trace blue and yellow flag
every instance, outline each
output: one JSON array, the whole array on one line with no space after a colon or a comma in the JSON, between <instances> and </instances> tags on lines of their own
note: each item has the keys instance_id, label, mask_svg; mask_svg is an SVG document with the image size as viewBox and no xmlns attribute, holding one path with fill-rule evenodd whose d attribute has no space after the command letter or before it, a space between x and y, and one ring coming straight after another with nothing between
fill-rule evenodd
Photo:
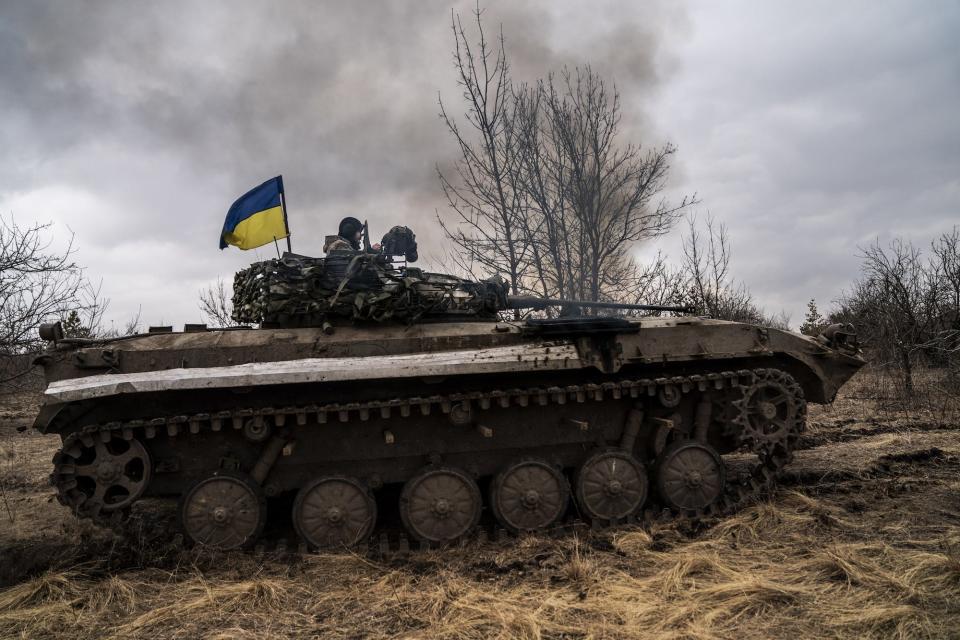
<instances>
[{"instance_id":1,"label":"blue and yellow flag","mask_svg":"<svg viewBox=\"0 0 960 640\"><path fill-rule=\"evenodd\" d=\"M283 199L283 187L282 176L277 176L252 189L233 203L228 212L220 238L220 248L224 249L230 244L245 250L255 248L279 239L289 237L289 231Z\"/></svg>"}]
</instances>

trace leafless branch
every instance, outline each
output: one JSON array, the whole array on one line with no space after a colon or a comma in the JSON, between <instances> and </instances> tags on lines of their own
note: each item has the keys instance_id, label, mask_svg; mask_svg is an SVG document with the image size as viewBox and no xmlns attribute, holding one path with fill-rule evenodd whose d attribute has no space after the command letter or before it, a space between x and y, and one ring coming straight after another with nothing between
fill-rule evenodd
<instances>
[{"instance_id":1,"label":"leafless branch","mask_svg":"<svg viewBox=\"0 0 960 640\"><path fill-rule=\"evenodd\" d=\"M206 323L221 327L228 327L236 324L232 317L233 311L233 305L222 278L218 278L216 283L199 292L199 307Z\"/></svg>"},{"instance_id":2,"label":"leafless branch","mask_svg":"<svg viewBox=\"0 0 960 640\"><path fill-rule=\"evenodd\" d=\"M41 348L41 343L36 328L44 321L61 318L71 311L91 312L89 296L97 291L84 279L82 269L73 261L74 247L72 234L62 248L55 250L52 224L21 225L13 214L0 217L0 386L23 379L30 359L23 356ZM102 314L94 314L90 320L102 319Z\"/></svg>"}]
</instances>

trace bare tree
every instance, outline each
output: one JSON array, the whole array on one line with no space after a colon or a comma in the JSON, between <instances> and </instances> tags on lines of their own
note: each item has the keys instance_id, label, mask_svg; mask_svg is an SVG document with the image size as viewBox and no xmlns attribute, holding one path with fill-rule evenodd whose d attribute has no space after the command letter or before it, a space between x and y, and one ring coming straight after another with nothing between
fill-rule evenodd
<instances>
[{"instance_id":1,"label":"bare tree","mask_svg":"<svg viewBox=\"0 0 960 640\"><path fill-rule=\"evenodd\" d=\"M111 337L120 334L120 330L113 328L107 329L104 325L105 316L110 304L110 300L102 295L102 280L95 284L89 280L83 279L76 292L76 305L60 315L60 319L66 337L78 338ZM140 313L136 316L137 322Z\"/></svg>"},{"instance_id":2,"label":"bare tree","mask_svg":"<svg viewBox=\"0 0 960 640\"><path fill-rule=\"evenodd\" d=\"M438 216L440 225L458 250L454 258L460 268L471 272L475 267L506 274L512 294L522 291L529 263L530 247L524 238L524 195L516 186L518 159L512 88L502 32L495 47L487 40L478 6L474 13L478 43L472 44L458 15L452 15L452 28L455 42L454 63L467 108L463 116L467 128L463 130L440 99L440 117L457 143L460 155L454 166L454 176L446 174L438 167L438 176L455 220L451 224Z\"/></svg>"},{"instance_id":3,"label":"bare tree","mask_svg":"<svg viewBox=\"0 0 960 640\"><path fill-rule=\"evenodd\" d=\"M86 308L81 296L86 285L81 268L73 260L73 236L62 249L53 249L52 224L35 224L22 227L11 214L9 218L0 216L0 384L10 383L24 376L29 370L27 359L19 357L42 346L37 331L39 324L48 319L64 317L69 311Z\"/></svg>"},{"instance_id":4,"label":"bare tree","mask_svg":"<svg viewBox=\"0 0 960 640\"><path fill-rule=\"evenodd\" d=\"M617 298L638 274L629 253L639 241L655 238L668 231L693 198L685 198L674 207L661 198L675 148L669 144L643 152L639 146L618 143L621 114L620 97L616 87L609 87L589 66L549 76L537 85L539 122L523 127L524 132L538 127L540 134L524 136L525 179L524 184L543 221L543 252L556 262L550 272L558 288L566 289L570 296L592 300ZM533 104L528 94L526 104ZM528 107L522 113L533 113Z\"/></svg>"},{"instance_id":5,"label":"bare tree","mask_svg":"<svg viewBox=\"0 0 960 640\"><path fill-rule=\"evenodd\" d=\"M533 86L524 85L514 92L515 112L519 142L521 168L518 174L522 188L528 199L528 208L524 217L526 237L531 246L538 290L546 297L583 298L582 287L576 286L585 281L580 272L581 261L578 249L583 243L572 212L569 184L571 173L568 160L563 153L563 144L558 127L553 126L552 105L548 104L544 83L540 81Z\"/></svg>"},{"instance_id":6,"label":"bare tree","mask_svg":"<svg viewBox=\"0 0 960 640\"><path fill-rule=\"evenodd\" d=\"M228 295L222 278L218 278L216 283L199 292L199 307L207 323L222 327L232 326L236 324L233 318L233 306L232 301Z\"/></svg>"},{"instance_id":7,"label":"bare tree","mask_svg":"<svg viewBox=\"0 0 960 640\"><path fill-rule=\"evenodd\" d=\"M735 282L730 273L732 250L726 227L708 215L705 222L705 233L699 228L696 216L688 216L688 229L683 241L683 264L677 277L683 284L683 292L677 302L714 318L762 325L785 329L789 329L789 317L782 312L772 316L767 314L754 300L750 291L744 283Z\"/></svg>"},{"instance_id":8,"label":"bare tree","mask_svg":"<svg viewBox=\"0 0 960 640\"><path fill-rule=\"evenodd\" d=\"M0 215L0 389L17 389L30 378L32 354L44 346L37 330L41 323L60 319L67 338L111 338L136 332L140 313L120 326L105 326L105 317L110 301L102 295L102 282L92 283L73 259L74 247L72 234L61 249L54 249L54 231L51 224L20 225L12 215L7 218Z\"/></svg>"},{"instance_id":9,"label":"bare tree","mask_svg":"<svg viewBox=\"0 0 960 640\"><path fill-rule=\"evenodd\" d=\"M111 322L109 327L105 327L100 333L96 334L98 337L107 338L135 335L140 331L141 309L138 308L137 313L129 317L120 324L115 324Z\"/></svg>"},{"instance_id":10,"label":"bare tree","mask_svg":"<svg viewBox=\"0 0 960 640\"><path fill-rule=\"evenodd\" d=\"M441 117L461 152L452 175L437 170L452 215L437 217L457 252L453 259L463 271L502 272L509 278L511 293L530 292L547 296L594 300L627 300L641 291L651 278L631 257L636 243L665 233L694 198L685 198L674 207L661 198L674 148L670 144L647 151L618 141L621 110L619 93L588 67L567 70L531 85L512 86L502 32L495 50L486 40L479 9L475 13L478 43L473 46L458 16L452 21L455 42L454 59L467 108L463 118L470 127L461 128L441 103Z\"/></svg>"},{"instance_id":11,"label":"bare tree","mask_svg":"<svg viewBox=\"0 0 960 640\"><path fill-rule=\"evenodd\" d=\"M640 304L686 306L686 279L683 269L669 263L664 255L658 253L648 264L631 260L624 267L630 269L630 275L624 278L624 283L620 295L610 298L620 301ZM662 315L662 312L642 312L634 315Z\"/></svg>"},{"instance_id":12,"label":"bare tree","mask_svg":"<svg viewBox=\"0 0 960 640\"><path fill-rule=\"evenodd\" d=\"M933 259L931 263L933 278L937 285L936 307L938 334L935 341L936 347L946 358L954 374L960 374L960 227L954 226L951 231L943 234L932 243Z\"/></svg>"},{"instance_id":13,"label":"bare tree","mask_svg":"<svg viewBox=\"0 0 960 640\"><path fill-rule=\"evenodd\" d=\"M897 380L902 400L908 403L933 399L940 395L946 398L956 398L956 390L960 385L960 227L955 227L932 241L930 256L926 258L918 247L903 239L895 239L886 246L876 243L861 251L861 275L842 296L835 311L829 315L832 322L853 322L870 360L882 367ZM945 369L947 376L935 378L932 387L928 376L918 388L916 375L919 368Z\"/></svg>"},{"instance_id":14,"label":"bare tree","mask_svg":"<svg viewBox=\"0 0 960 640\"><path fill-rule=\"evenodd\" d=\"M842 299L840 315L844 320L853 319L874 354L886 368L898 370L902 376L902 387L909 396L914 392L914 372L918 356L931 345L931 337L935 327L938 287L929 265L923 261L921 251L908 241L894 239L886 249L878 243L862 250L862 276Z\"/></svg>"}]
</instances>

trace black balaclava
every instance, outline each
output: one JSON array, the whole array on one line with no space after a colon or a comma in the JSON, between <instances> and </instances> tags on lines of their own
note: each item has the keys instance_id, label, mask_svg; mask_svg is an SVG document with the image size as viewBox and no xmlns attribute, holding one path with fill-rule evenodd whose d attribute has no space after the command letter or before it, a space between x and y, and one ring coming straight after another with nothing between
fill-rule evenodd
<instances>
[{"instance_id":1,"label":"black balaclava","mask_svg":"<svg viewBox=\"0 0 960 640\"><path fill-rule=\"evenodd\" d=\"M351 217L345 217L340 223L338 233L340 237L348 241L355 250L360 250L360 244L355 239L355 234L363 229L363 225L358 219Z\"/></svg>"}]
</instances>

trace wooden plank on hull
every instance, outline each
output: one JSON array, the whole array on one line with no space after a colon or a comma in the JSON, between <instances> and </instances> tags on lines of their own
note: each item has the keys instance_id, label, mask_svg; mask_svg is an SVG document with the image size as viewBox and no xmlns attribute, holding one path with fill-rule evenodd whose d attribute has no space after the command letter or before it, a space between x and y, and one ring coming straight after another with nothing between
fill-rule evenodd
<instances>
[{"instance_id":1,"label":"wooden plank on hull","mask_svg":"<svg viewBox=\"0 0 960 640\"><path fill-rule=\"evenodd\" d=\"M575 369L583 367L576 348L572 343L554 344L529 344L483 349L397 355L335 358L315 358L203 368L184 368L124 374L105 374L52 382L44 394L49 398L64 402L136 393L292 384L476 374Z\"/></svg>"}]
</instances>

